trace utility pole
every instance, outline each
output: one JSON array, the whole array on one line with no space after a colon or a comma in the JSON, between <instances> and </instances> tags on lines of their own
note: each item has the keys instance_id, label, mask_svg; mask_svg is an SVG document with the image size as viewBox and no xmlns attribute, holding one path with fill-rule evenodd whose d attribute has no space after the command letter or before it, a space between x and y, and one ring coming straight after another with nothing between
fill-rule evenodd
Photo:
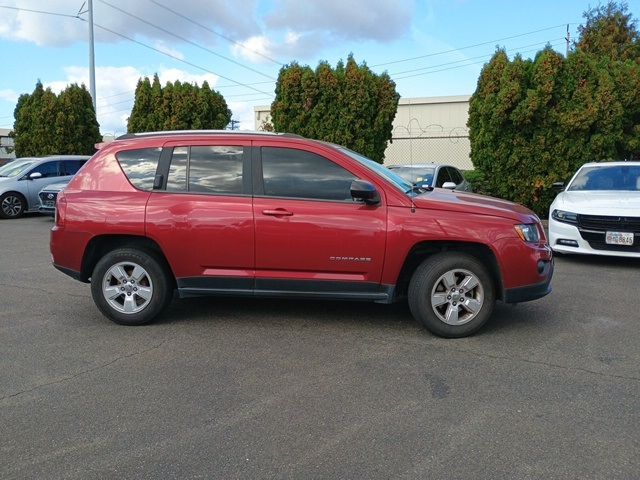
<instances>
[{"instance_id":1,"label":"utility pole","mask_svg":"<svg viewBox=\"0 0 640 480\"><path fill-rule=\"evenodd\" d=\"M570 37L569 24L567 24L567 34L565 38L566 42L566 57L568 57L570 45Z\"/></svg>"},{"instance_id":2,"label":"utility pole","mask_svg":"<svg viewBox=\"0 0 640 480\"><path fill-rule=\"evenodd\" d=\"M94 109L97 114L96 105L95 71L94 37L93 10L93 0L88 0L88 12L89 34L89 73L90 95L91 95Z\"/></svg>"}]
</instances>

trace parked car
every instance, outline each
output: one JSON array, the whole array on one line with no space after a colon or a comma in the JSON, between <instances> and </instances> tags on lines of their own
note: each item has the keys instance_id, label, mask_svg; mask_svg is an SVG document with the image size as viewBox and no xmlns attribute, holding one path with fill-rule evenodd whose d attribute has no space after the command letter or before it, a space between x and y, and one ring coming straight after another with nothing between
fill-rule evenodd
<instances>
[{"instance_id":1,"label":"parked car","mask_svg":"<svg viewBox=\"0 0 640 480\"><path fill-rule=\"evenodd\" d=\"M176 288L180 296L221 295L357 300L388 303L407 297L412 314L436 335L458 337L474 333L489 319L496 300L512 303L536 299L549 293L553 269L552 254L539 218L527 208L513 203L469 193L419 189L383 166L341 146L283 134L236 132L186 132L128 134L103 147L57 196L57 212L50 243L54 267L83 282L90 282L93 299L102 313L117 323L134 326L152 321L169 303Z\"/></svg>"},{"instance_id":2,"label":"parked car","mask_svg":"<svg viewBox=\"0 0 640 480\"><path fill-rule=\"evenodd\" d=\"M54 216L57 196L68 184L68 180L63 182L53 183L42 188L38 194L40 205L39 203L38 211L42 214Z\"/></svg>"},{"instance_id":3,"label":"parked car","mask_svg":"<svg viewBox=\"0 0 640 480\"><path fill-rule=\"evenodd\" d=\"M407 181L419 187L426 187L443 188L462 191L471 191L471 185L465 180L463 175L456 167L448 165L432 164L420 164L418 165L392 165L387 167Z\"/></svg>"},{"instance_id":4,"label":"parked car","mask_svg":"<svg viewBox=\"0 0 640 480\"><path fill-rule=\"evenodd\" d=\"M46 185L63 180L70 180L73 176L88 159L88 156L64 155L66 156L52 156L40 158L19 158L0 168L0 218L18 218L26 212L38 211L39 203L38 193Z\"/></svg>"},{"instance_id":5,"label":"parked car","mask_svg":"<svg viewBox=\"0 0 640 480\"><path fill-rule=\"evenodd\" d=\"M640 257L640 162L606 162L602 163L587 163L578 170L566 187L561 183L554 185L559 189L564 189L551 204L549 212L549 233L551 246L555 252L632 257Z\"/></svg>"}]
</instances>

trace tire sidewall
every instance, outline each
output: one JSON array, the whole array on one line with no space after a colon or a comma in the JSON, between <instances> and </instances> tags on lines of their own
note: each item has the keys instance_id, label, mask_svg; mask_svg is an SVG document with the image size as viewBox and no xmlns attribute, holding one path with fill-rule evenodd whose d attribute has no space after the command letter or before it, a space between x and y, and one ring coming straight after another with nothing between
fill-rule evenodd
<instances>
[{"instance_id":1,"label":"tire sidewall","mask_svg":"<svg viewBox=\"0 0 640 480\"><path fill-rule=\"evenodd\" d=\"M97 306L104 315L116 323L124 325L142 325L151 322L170 302L172 295L168 273L160 259L150 251L128 248L124 248L109 252L97 262L91 277L91 291L93 299ZM137 313L127 314L118 311L111 307L105 298L102 291L103 278L109 269L120 262L133 262L144 268L150 277L153 284L153 291L152 296L145 308Z\"/></svg>"},{"instance_id":2,"label":"tire sidewall","mask_svg":"<svg viewBox=\"0 0 640 480\"><path fill-rule=\"evenodd\" d=\"M438 254L428 258L417 268L411 279L409 287L409 306L413 316L429 330L436 335L448 338L456 338L471 335L480 329L486 322L492 313L495 302L495 283L485 266L476 258L466 254L450 252ZM431 305L431 294L436 281L445 273L454 269L461 269L471 271L479 280L484 292L484 300L480 312L470 321L462 325L449 325L438 318Z\"/></svg>"}]
</instances>

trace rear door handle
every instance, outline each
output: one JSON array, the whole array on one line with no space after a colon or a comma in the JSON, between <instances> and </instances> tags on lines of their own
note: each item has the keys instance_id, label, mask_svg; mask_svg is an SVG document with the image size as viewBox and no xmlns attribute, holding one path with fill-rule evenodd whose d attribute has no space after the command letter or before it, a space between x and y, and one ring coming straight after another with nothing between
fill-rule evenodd
<instances>
[{"instance_id":1,"label":"rear door handle","mask_svg":"<svg viewBox=\"0 0 640 480\"><path fill-rule=\"evenodd\" d=\"M294 214L291 212L281 208L276 208L278 209L267 209L262 211L263 215L274 216L291 216Z\"/></svg>"}]
</instances>

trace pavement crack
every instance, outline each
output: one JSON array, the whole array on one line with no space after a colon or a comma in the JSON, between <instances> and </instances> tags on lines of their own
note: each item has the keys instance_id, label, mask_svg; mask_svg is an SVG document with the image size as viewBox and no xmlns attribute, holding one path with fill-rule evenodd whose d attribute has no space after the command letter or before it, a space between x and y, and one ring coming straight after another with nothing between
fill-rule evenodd
<instances>
[{"instance_id":1,"label":"pavement crack","mask_svg":"<svg viewBox=\"0 0 640 480\"><path fill-rule=\"evenodd\" d=\"M36 385L18 392L0 397L0 402L12 398L37 390L44 387L55 385L67 382L110 366L121 360L123 360L137 356L143 355L148 352L161 348L167 341L166 339L155 345L154 345L146 349L128 354L119 356L109 362L75 373L77 374L70 375L57 380Z\"/></svg>"},{"instance_id":2,"label":"pavement crack","mask_svg":"<svg viewBox=\"0 0 640 480\"><path fill-rule=\"evenodd\" d=\"M450 348L451 350L472 355L498 360L505 360L519 362L551 368L555 368L567 371L576 371L596 375L607 378L629 380L640 382L640 378L626 375L611 374L588 369L587 368L573 367L550 362L540 361L523 358L497 355L458 348Z\"/></svg>"}]
</instances>

